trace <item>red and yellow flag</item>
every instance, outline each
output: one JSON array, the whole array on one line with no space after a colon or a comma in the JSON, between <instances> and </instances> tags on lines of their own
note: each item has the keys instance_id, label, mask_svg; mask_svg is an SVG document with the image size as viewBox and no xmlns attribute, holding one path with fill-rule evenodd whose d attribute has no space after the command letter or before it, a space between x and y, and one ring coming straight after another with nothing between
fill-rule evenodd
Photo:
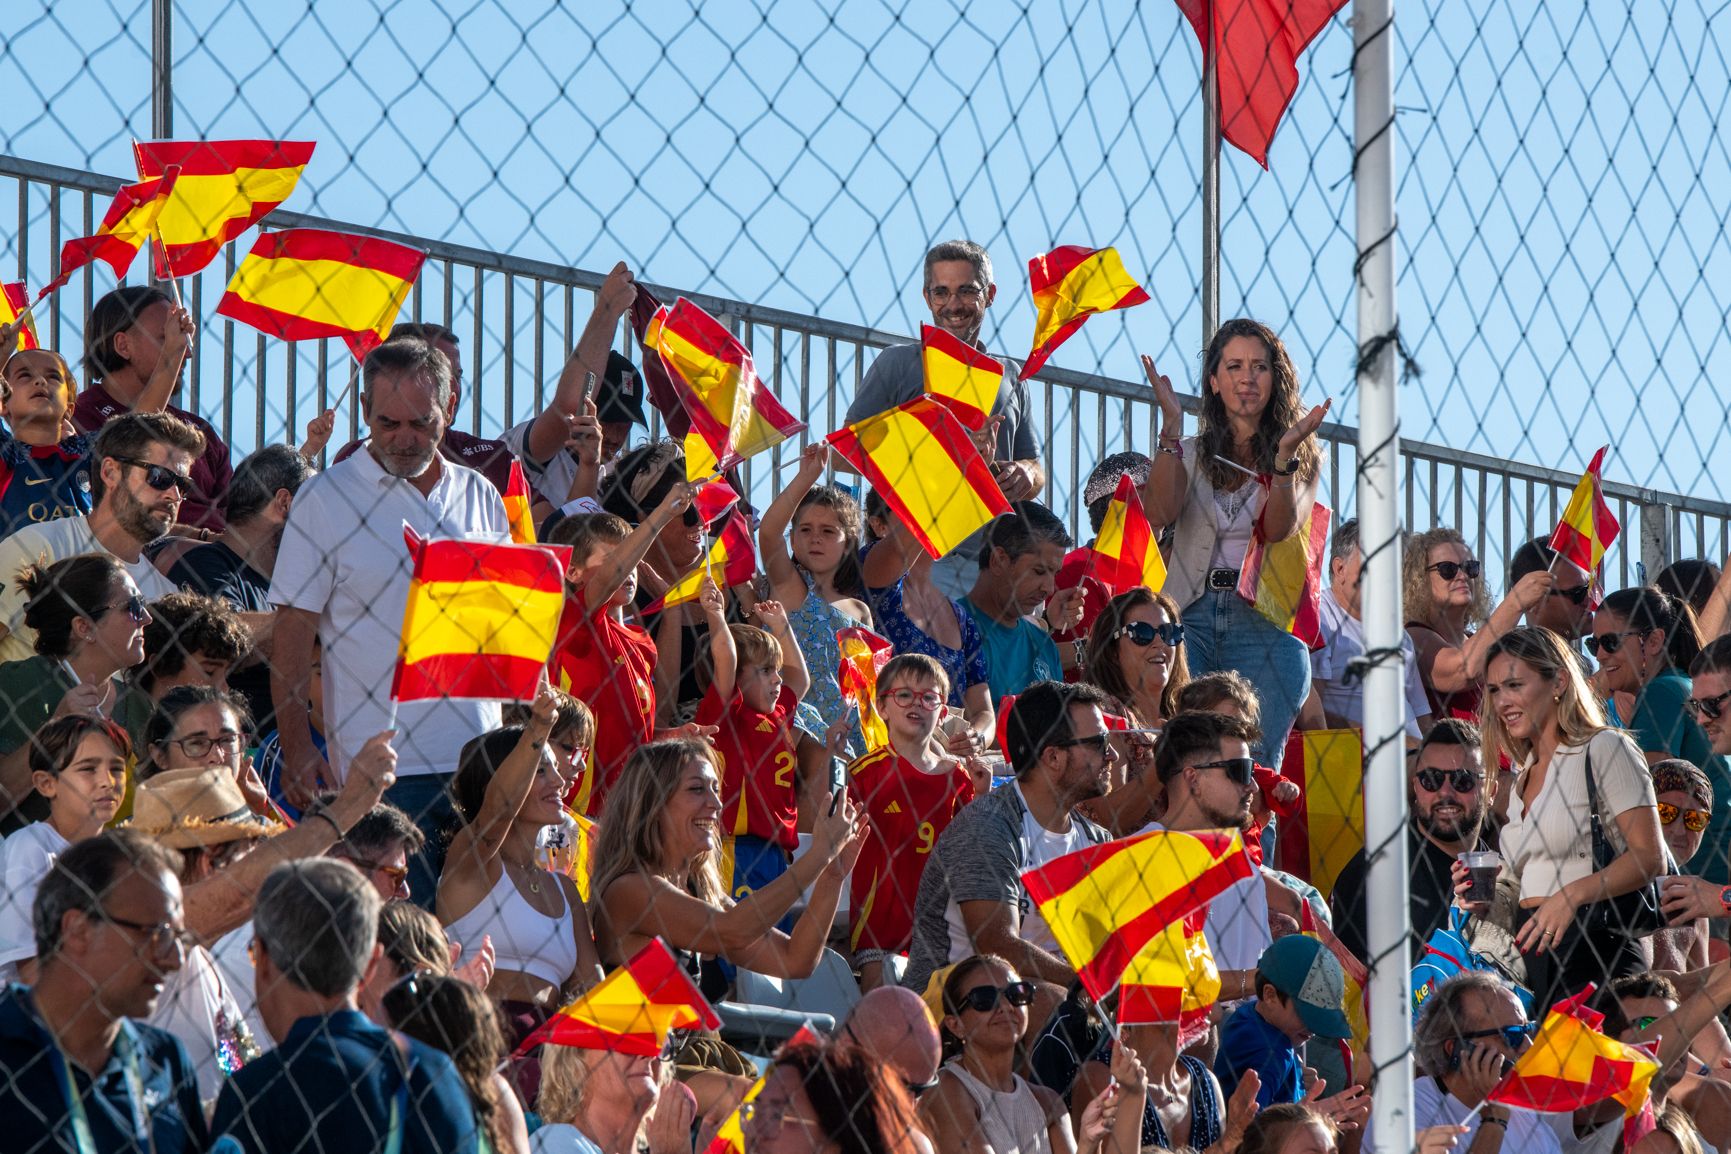
<instances>
[{"instance_id":1,"label":"red and yellow flag","mask_svg":"<svg viewBox=\"0 0 1731 1154\"><path fill-rule=\"evenodd\" d=\"M1105 997L1118 983L1139 953L1169 926L1201 908L1233 884L1252 875L1253 868L1238 831L1181 832L1161 830L1099 844L1063 856L1021 875L1023 884L1085 988L1097 999Z\"/></svg>"},{"instance_id":2,"label":"red and yellow flag","mask_svg":"<svg viewBox=\"0 0 1731 1154\"><path fill-rule=\"evenodd\" d=\"M1253 537L1240 572L1237 593L1255 607L1267 620L1303 641L1314 650L1323 644L1320 625L1321 569L1327 552L1331 510L1319 500L1312 504L1310 523L1282 541L1268 543L1263 538L1263 513L1256 521Z\"/></svg>"},{"instance_id":3,"label":"red and yellow flag","mask_svg":"<svg viewBox=\"0 0 1731 1154\"><path fill-rule=\"evenodd\" d=\"M532 496L520 461L512 458L508 480L503 499L512 540L516 544L536 544L536 535L531 513Z\"/></svg>"},{"instance_id":4,"label":"red and yellow flag","mask_svg":"<svg viewBox=\"0 0 1731 1154\"><path fill-rule=\"evenodd\" d=\"M157 255L158 276L174 279L200 271L216 258L224 244L240 235L288 198L312 156L315 143L260 140L232 140L224 141L153 141L135 145L140 179L163 177L172 166L181 169L172 193L155 225L162 248Z\"/></svg>"},{"instance_id":5,"label":"red and yellow flag","mask_svg":"<svg viewBox=\"0 0 1731 1154\"><path fill-rule=\"evenodd\" d=\"M1570 1112L1612 1098L1623 1107L1625 1119L1625 1149L1633 1149L1634 1143L1653 1128L1649 1085L1660 1066L1646 1050L1611 1038L1601 1032L1604 1016L1586 1005L1595 988L1589 984L1581 993L1553 1005L1527 1051L1518 1057L1511 1072L1486 1096L1491 1102L1548 1113Z\"/></svg>"},{"instance_id":6,"label":"red and yellow flag","mask_svg":"<svg viewBox=\"0 0 1731 1154\"><path fill-rule=\"evenodd\" d=\"M1620 526L1604 498L1602 490L1602 464L1608 445L1596 452L1573 492L1549 544L1563 557L1590 573L1597 573L1603 557L1620 532Z\"/></svg>"},{"instance_id":7,"label":"red and yellow flag","mask_svg":"<svg viewBox=\"0 0 1731 1154\"><path fill-rule=\"evenodd\" d=\"M922 396L829 435L828 442L883 495L889 507L934 559L943 556L996 516L1011 509L974 443L953 413L933 398Z\"/></svg>"},{"instance_id":8,"label":"red and yellow flag","mask_svg":"<svg viewBox=\"0 0 1731 1154\"><path fill-rule=\"evenodd\" d=\"M21 317L25 319L18 332L16 349L20 351L40 348L40 342L34 319L30 312L26 288L23 282L13 282L0 285L0 325L12 325Z\"/></svg>"},{"instance_id":9,"label":"red and yellow flag","mask_svg":"<svg viewBox=\"0 0 1731 1154\"><path fill-rule=\"evenodd\" d=\"M1205 906L1165 927L1135 955L1122 977L1116 1018L1119 1026L1178 1023L1181 1048L1202 1038L1209 1030L1209 1013L1221 990L1219 973L1204 933L1207 911Z\"/></svg>"},{"instance_id":10,"label":"red and yellow flag","mask_svg":"<svg viewBox=\"0 0 1731 1154\"><path fill-rule=\"evenodd\" d=\"M1131 307L1151 300L1145 290L1128 274L1115 248L1092 249L1082 246L1063 246L1029 261L1030 287L1038 312L1033 347L1020 373L1023 381L1034 377L1051 354L1094 313Z\"/></svg>"},{"instance_id":11,"label":"red and yellow flag","mask_svg":"<svg viewBox=\"0 0 1731 1154\"><path fill-rule=\"evenodd\" d=\"M1148 522L1137 486L1129 474L1125 473L1120 478L1113 498L1107 509L1092 549L1089 574L1104 583L1114 596L1142 585L1157 593L1162 588L1167 574L1152 528Z\"/></svg>"},{"instance_id":12,"label":"red and yellow flag","mask_svg":"<svg viewBox=\"0 0 1731 1154\"><path fill-rule=\"evenodd\" d=\"M564 575L569 559L569 548L423 539L405 525L405 535L413 566L391 696L396 701L431 699L530 700L551 653L564 604Z\"/></svg>"},{"instance_id":13,"label":"red and yellow flag","mask_svg":"<svg viewBox=\"0 0 1731 1154\"><path fill-rule=\"evenodd\" d=\"M726 513L705 556L693 570L668 589L662 598L645 608L644 613L656 613L697 599L706 575L724 592L729 586L749 583L756 572L757 557L749 525L741 512L736 508Z\"/></svg>"},{"instance_id":14,"label":"red and yellow flag","mask_svg":"<svg viewBox=\"0 0 1731 1154\"><path fill-rule=\"evenodd\" d=\"M1293 731L1288 739L1281 764L1283 773L1298 783L1302 791L1298 812L1279 821L1276 859L1280 869L1316 887L1326 897L1331 896L1338 874L1365 845L1363 782L1365 768L1362 738L1358 728Z\"/></svg>"},{"instance_id":15,"label":"red and yellow flag","mask_svg":"<svg viewBox=\"0 0 1731 1154\"><path fill-rule=\"evenodd\" d=\"M967 428L975 430L983 428L996 404L1004 374L1003 364L967 344L946 330L930 325L922 325L921 330L925 393L946 405Z\"/></svg>"},{"instance_id":16,"label":"red and yellow flag","mask_svg":"<svg viewBox=\"0 0 1731 1154\"><path fill-rule=\"evenodd\" d=\"M293 229L261 235L239 268L217 308L218 313L246 323L272 336L289 341L341 337L358 361L383 342L417 278L426 255L423 251L380 239L313 229Z\"/></svg>"},{"instance_id":17,"label":"red and yellow flag","mask_svg":"<svg viewBox=\"0 0 1731 1154\"><path fill-rule=\"evenodd\" d=\"M878 675L893 655L893 646L889 640L864 627L847 627L835 631L840 657L838 681L843 699L858 709L861 730L867 753L874 752L886 746L889 740L887 725L875 706Z\"/></svg>"},{"instance_id":18,"label":"red and yellow flag","mask_svg":"<svg viewBox=\"0 0 1731 1154\"><path fill-rule=\"evenodd\" d=\"M666 945L658 937L583 995L556 1013L526 1037L516 1052L524 1054L540 1044L563 1045L644 1057L659 1056L672 1029L720 1028L720 1018Z\"/></svg>"},{"instance_id":19,"label":"red and yellow flag","mask_svg":"<svg viewBox=\"0 0 1731 1154\"><path fill-rule=\"evenodd\" d=\"M95 236L72 239L61 248L59 274L37 295L39 300L67 284L75 271L97 259L107 263L117 277L124 277L140 249L147 244L178 184L179 170L171 165L162 176L118 189Z\"/></svg>"},{"instance_id":20,"label":"red and yellow flag","mask_svg":"<svg viewBox=\"0 0 1731 1154\"><path fill-rule=\"evenodd\" d=\"M758 378L750 352L720 322L682 296L669 308L664 307L650 320L644 345L654 348L674 385L692 425L684 440L688 479L694 480L721 472L807 428L785 410Z\"/></svg>"}]
</instances>

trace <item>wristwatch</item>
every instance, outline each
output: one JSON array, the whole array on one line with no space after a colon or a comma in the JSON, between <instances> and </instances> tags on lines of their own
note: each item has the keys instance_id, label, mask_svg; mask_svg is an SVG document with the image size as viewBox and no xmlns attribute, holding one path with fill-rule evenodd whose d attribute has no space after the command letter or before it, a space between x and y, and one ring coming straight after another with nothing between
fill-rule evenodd
<instances>
[{"instance_id":1,"label":"wristwatch","mask_svg":"<svg viewBox=\"0 0 1731 1154\"><path fill-rule=\"evenodd\" d=\"M1294 455L1283 463L1277 464L1274 470L1275 475L1285 477L1294 475L1298 470L1300 462L1298 455Z\"/></svg>"},{"instance_id":2,"label":"wristwatch","mask_svg":"<svg viewBox=\"0 0 1731 1154\"><path fill-rule=\"evenodd\" d=\"M1722 906L1728 915L1731 915L1731 886L1727 886L1720 891L1719 898Z\"/></svg>"}]
</instances>

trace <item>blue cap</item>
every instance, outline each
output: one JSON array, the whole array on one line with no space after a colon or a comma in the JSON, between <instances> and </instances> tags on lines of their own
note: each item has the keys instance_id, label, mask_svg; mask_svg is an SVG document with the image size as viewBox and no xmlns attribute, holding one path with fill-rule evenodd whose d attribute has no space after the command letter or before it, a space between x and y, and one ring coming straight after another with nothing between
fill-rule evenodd
<instances>
[{"instance_id":1,"label":"blue cap","mask_svg":"<svg viewBox=\"0 0 1731 1154\"><path fill-rule=\"evenodd\" d=\"M1261 955L1257 966L1264 978L1282 993L1293 999L1300 1019L1313 1035L1327 1039L1348 1039L1351 1035L1351 1029L1344 1012L1346 991L1344 972L1340 963L1319 940L1300 934L1292 934L1276 940Z\"/></svg>"}]
</instances>

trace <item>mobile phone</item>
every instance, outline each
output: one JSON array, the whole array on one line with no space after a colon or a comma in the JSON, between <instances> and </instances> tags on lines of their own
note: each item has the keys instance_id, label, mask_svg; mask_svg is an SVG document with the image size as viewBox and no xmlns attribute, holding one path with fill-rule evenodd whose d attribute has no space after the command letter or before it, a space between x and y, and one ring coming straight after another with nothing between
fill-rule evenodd
<instances>
[{"instance_id":1,"label":"mobile phone","mask_svg":"<svg viewBox=\"0 0 1731 1154\"><path fill-rule=\"evenodd\" d=\"M838 788L832 792L831 804L829 808L829 815L833 816L838 812L840 803L842 796L842 790Z\"/></svg>"},{"instance_id":2,"label":"mobile phone","mask_svg":"<svg viewBox=\"0 0 1731 1154\"><path fill-rule=\"evenodd\" d=\"M591 400L594 394L597 383L597 379L596 374L592 371L586 371L581 401L586 402Z\"/></svg>"}]
</instances>

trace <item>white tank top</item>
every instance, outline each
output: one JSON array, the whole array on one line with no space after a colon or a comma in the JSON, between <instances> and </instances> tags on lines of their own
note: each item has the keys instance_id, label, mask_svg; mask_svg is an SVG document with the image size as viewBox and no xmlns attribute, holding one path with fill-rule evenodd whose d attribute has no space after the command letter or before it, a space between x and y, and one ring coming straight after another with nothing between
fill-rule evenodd
<instances>
[{"instance_id":1,"label":"white tank top","mask_svg":"<svg viewBox=\"0 0 1731 1154\"><path fill-rule=\"evenodd\" d=\"M1031 1086L1014 1074L1014 1088L1008 1092L995 1091L967 1072L957 1060L945 1064L944 1069L957 1079L974 1101L980 1112L980 1134L991 1154L1052 1154L1046 1113Z\"/></svg>"},{"instance_id":2,"label":"white tank top","mask_svg":"<svg viewBox=\"0 0 1731 1154\"><path fill-rule=\"evenodd\" d=\"M576 968L578 958L571 910L557 876L543 871L543 876L559 892L564 909L556 919L533 908L517 889L508 870L501 864L499 881L475 907L446 926L447 936L463 945L462 959L474 958L485 935L491 934L496 954L496 969L528 973L561 988Z\"/></svg>"}]
</instances>

